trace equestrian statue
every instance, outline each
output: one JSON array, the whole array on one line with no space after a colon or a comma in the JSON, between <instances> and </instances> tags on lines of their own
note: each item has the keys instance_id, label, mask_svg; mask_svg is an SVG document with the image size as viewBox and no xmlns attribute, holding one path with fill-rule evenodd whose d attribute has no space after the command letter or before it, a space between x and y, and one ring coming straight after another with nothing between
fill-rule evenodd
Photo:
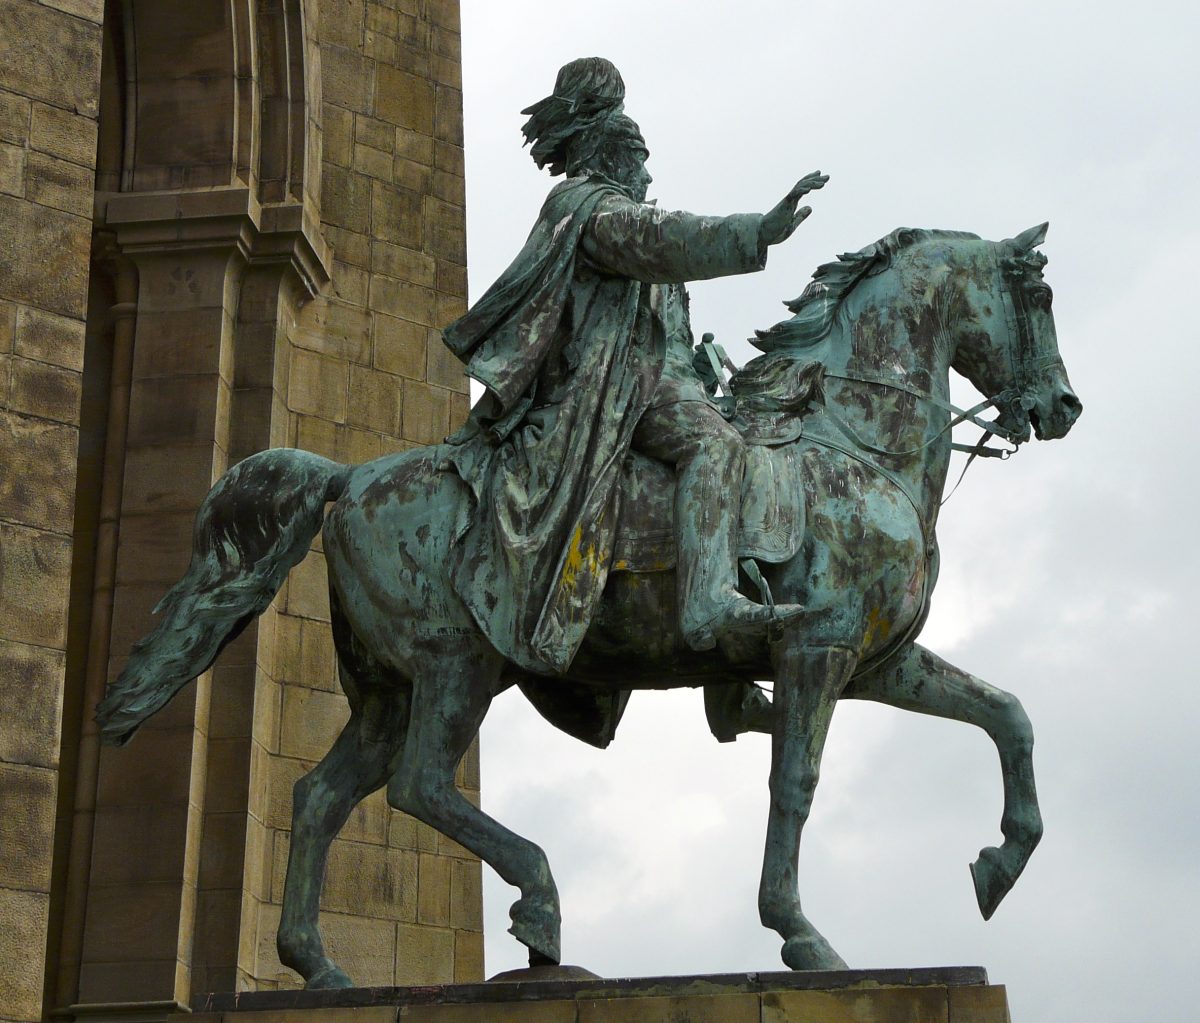
<instances>
[{"instance_id":1,"label":"equestrian statue","mask_svg":"<svg viewBox=\"0 0 1200 1023\"><path fill-rule=\"evenodd\" d=\"M333 633L351 717L328 755L295 786L290 851L278 937L279 956L315 989L352 983L324 950L317 915L329 845L359 801L386 785L388 802L471 850L519 890L510 930L538 965L560 961L560 898L544 852L470 803L454 786L455 771L496 695L516 685L550 723L597 747L610 743L632 690L701 686L712 731L723 741L753 729L771 734L770 806L758 901L762 923L782 936L782 960L793 969L844 969L845 963L802 912L796 866L828 726L839 698L866 699L981 726L998 746L1004 785L1001 845L983 849L971 868L978 905L988 919L1019 876L1043 832L1031 766L1032 728L1018 700L917 645L939 569L935 530L952 450L1005 456L1030 437L1062 438L1082 412L1058 352L1039 226L998 242L960 231L901 229L819 268L786 319L752 339L762 353L722 385L711 344L694 347L685 283L762 269L770 246L784 242L811 212L798 202L828 177L808 174L767 215L695 216L646 203L648 145L624 109L625 84L611 62L585 57L562 68L553 94L529 109L524 131L536 164L560 176L516 260L443 339L486 390L462 428L445 442L351 466L292 448L262 451L228 470L199 508L189 571L158 605L159 625L138 644L97 710L104 740L121 745L265 608L322 531ZM949 371L963 374L986 398L968 411L949 402ZM965 422L984 427L978 444L956 445L951 429ZM755 683L773 681L770 699Z\"/></svg>"}]
</instances>

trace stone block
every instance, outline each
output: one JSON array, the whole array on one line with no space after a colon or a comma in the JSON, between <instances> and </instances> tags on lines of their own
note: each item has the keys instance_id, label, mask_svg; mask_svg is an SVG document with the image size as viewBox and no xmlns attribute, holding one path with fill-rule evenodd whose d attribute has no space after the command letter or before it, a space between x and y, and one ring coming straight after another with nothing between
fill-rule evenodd
<instances>
[{"instance_id":1,"label":"stone block","mask_svg":"<svg viewBox=\"0 0 1200 1023\"><path fill-rule=\"evenodd\" d=\"M333 297L353 307L363 307L367 305L369 277L366 269L335 259L333 273Z\"/></svg>"},{"instance_id":2,"label":"stone block","mask_svg":"<svg viewBox=\"0 0 1200 1023\"><path fill-rule=\"evenodd\" d=\"M37 102L33 106L30 133L30 147L35 150L91 169L95 167L97 144L97 123L95 119ZM98 0L102 11L103 0Z\"/></svg>"},{"instance_id":3,"label":"stone block","mask_svg":"<svg viewBox=\"0 0 1200 1023\"><path fill-rule=\"evenodd\" d=\"M17 312L13 351L23 357L47 363L78 372L83 370L85 327L83 320L61 316L34 308L22 307Z\"/></svg>"},{"instance_id":4,"label":"stone block","mask_svg":"<svg viewBox=\"0 0 1200 1023\"><path fill-rule=\"evenodd\" d=\"M18 307L12 303L0 302L0 354L8 354L12 352L15 342Z\"/></svg>"},{"instance_id":5,"label":"stone block","mask_svg":"<svg viewBox=\"0 0 1200 1023\"><path fill-rule=\"evenodd\" d=\"M132 376L135 381L196 374L216 375L219 369L221 340L225 322L225 311L217 305L208 307L144 312L139 315Z\"/></svg>"},{"instance_id":6,"label":"stone block","mask_svg":"<svg viewBox=\"0 0 1200 1023\"><path fill-rule=\"evenodd\" d=\"M24 147L0 142L0 193L22 198L25 194L27 151Z\"/></svg>"},{"instance_id":7,"label":"stone block","mask_svg":"<svg viewBox=\"0 0 1200 1023\"><path fill-rule=\"evenodd\" d=\"M83 953L84 960L92 962L139 962L174 959L179 937L182 890L179 882L153 883L138 881L131 884L104 886L93 885L90 889Z\"/></svg>"},{"instance_id":8,"label":"stone block","mask_svg":"<svg viewBox=\"0 0 1200 1023\"><path fill-rule=\"evenodd\" d=\"M49 895L0 888L0 963L0 1012L11 1019L38 1020L42 1018L42 989L49 906Z\"/></svg>"},{"instance_id":9,"label":"stone block","mask_svg":"<svg viewBox=\"0 0 1200 1023\"><path fill-rule=\"evenodd\" d=\"M269 792L264 822L268 829L286 831L290 830L293 798L293 789L296 782L312 768L312 763L281 756L270 757L269 766Z\"/></svg>"},{"instance_id":10,"label":"stone block","mask_svg":"<svg viewBox=\"0 0 1200 1023\"><path fill-rule=\"evenodd\" d=\"M965 985L948 987L948 1009L949 1023L1011 1023L1006 994L1006 988L1002 985Z\"/></svg>"},{"instance_id":11,"label":"stone block","mask_svg":"<svg viewBox=\"0 0 1200 1023\"><path fill-rule=\"evenodd\" d=\"M80 973L80 1001L87 1003L111 1003L132 1000L173 999L176 990L176 977L180 964L176 958L164 958L143 962L83 962Z\"/></svg>"},{"instance_id":12,"label":"stone block","mask_svg":"<svg viewBox=\"0 0 1200 1023\"><path fill-rule=\"evenodd\" d=\"M354 111L326 103L322 106L323 116L322 124L323 132L323 159L343 167L348 167L351 163L353 147L355 115Z\"/></svg>"},{"instance_id":13,"label":"stone block","mask_svg":"<svg viewBox=\"0 0 1200 1023\"><path fill-rule=\"evenodd\" d=\"M98 884L176 883L183 875L189 811L185 803L175 805L109 806L98 808L95 815L92 876Z\"/></svg>"},{"instance_id":14,"label":"stone block","mask_svg":"<svg viewBox=\"0 0 1200 1023\"><path fill-rule=\"evenodd\" d=\"M393 375L351 365L350 372L350 398L347 420L349 425L394 436L400 433L402 391L402 379Z\"/></svg>"},{"instance_id":15,"label":"stone block","mask_svg":"<svg viewBox=\"0 0 1200 1023\"><path fill-rule=\"evenodd\" d=\"M340 423L345 421L347 402L348 368L344 362L298 348L292 355L289 374L287 399L289 410L314 415Z\"/></svg>"},{"instance_id":16,"label":"stone block","mask_svg":"<svg viewBox=\"0 0 1200 1023\"><path fill-rule=\"evenodd\" d=\"M454 931L420 925L402 923L397 925L397 933L395 967L395 983L399 985L423 985L452 983L454 974Z\"/></svg>"},{"instance_id":17,"label":"stone block","mask_svg":"<svg viewBox=\"0 0 1200 1023\"><path fill-rule=\"evenodd\" d=\"M0 764L0 848L5 852L0 858L0 887L29 891L49 891L56 809L56 772L50 769L31 766Z\"/></svg>"},{"instance_id":18,"label":"stone block","mask_svg":"<svg viewBox=\"0 0 1200 1023\"><path fill-rule=\"evenodd\" d=\"M0 0L0 23L6 27L0 35L0 68L4 69L5 84L11 90L44 102L89 116L97 115L101 48L100 26L41 5L15 0Z\"/></svg>"},{"instance_id":19,"label":"stone block","mask_svg":"<svg viewBox=\"0 0 1200 1023\"><path fill-rule=\"evenodd\" d=\"M189 563L194 515L190 512L165 512L161 515L135 514L123 518L121 529L121 541L128 554L118 559L116 576L118 584L152 583L160 585L164 590L182 576Z\"/></svg>"},{"instance_id":20,"label":"stone block","mask_svg":"<svg viewBox=\"0 0 1200 1023\"><path fill-rule=\"evenodd\" d=\"M65 644L72 544L69 537L0 521L0 550L4 554L0 566L0 639L24 644L62 649Z\"/></svg>"},{"instance_id":21,"label":"stone block","mask_svg":"<svg viewBox=\"0 0 1200 1023\"><path fill-rule=\"evenodd\" d=\"M383 121L361 113L354 115L354 141L365 145L370 145L372 149L376 149L389 154L396 149L396 126L389 121Z\"/></svg>"},{"instance_id":22,"label":"stone block","mask_svg":"<svg viewBox=\"0 0 1200 1023\"><path fill-rule=\"evenodd\" d=\"M352 166L354 170L373 179L391 182L393 176L392 161L392 154L357 142L354 147Z\"/></svg>"},{"instance_id":23,"label":"stone block","mask_svg":"<svg viewBox=\"0 0 1200 1023\"><path fill-rule=\"evenodd\" d=\"M329 693L292 686L285 686L282 705L280 749L282 756L318 761L328 752L349 717L349 709L345 698L339 694Z\"/></svg>"},{"instance_id":24,"label":"stone block","mask_svg":"<svg viewBox=\"0 0 1200 1023\"><path fill-rule=\"evenodd\" d=\"M357 111L367 111L373 109L375 90L374 63L352 49L322 43L321 54L323 99L327 103ZM322 19L323 27L326 19Z\"/></svg>"},{"instance_id":25,"label":"stone block","mask_svg":"<svg viewBox=\"0 0 1200 1023\"><path fill-rule=\"evenodd\" d=\"M426 379L430 383L455 392L466 394L470 389L463 364L443 342L440 331L431 329L427 339L427 366Z\"/></svg>"},{"instance_id":26,"label":"stone block","mask_svg":"<svg viewBox=\"0 0 1200 1023\"><path fill-rule=\"evenodd\" d=\"M365 21L366 0L323 0L321 10L322 38L326 43L353 49L361 45Z\"/></svg>"},{"instance_id":27,"label":"stone block","mask_svg":"<svg viewBox=\"0 0 1200 1023\"><path fill-rule=\"evenodd\" d=\"M477 860L454 859L451 863L451 884L450 925L458 930L483 931L482 909L482 866Z\"/></svg>"},{"instance_id":28,"label":"stone block","mask_svg":"<svg viewBox=\"0 0 1200 1023\"><path fill-rule=\"evenodd\" d=\"M393 67L379 66L377 70L377 81L375 101L375 112L378 117L399 126L428 135L434 134L435 104L435 86L425 78Z\"/></svg>"},{"instance_id":29,"label":"stone block","mask_svg":"<svg viewBox=\"0 0 1200 1023\"><path fill-rule=\"evenodd\" d=\"M436 169L461 177L465 176L465 161L462 147L439 140L435 145L435 156L434 165Z\"/></svg>"},{"instance_id":30,"label":"stone block","mask_svg":"<svg viewBox=\"0 0 1200 1023\"><path fill-rule=\"evenodd\" d=\"M872 987L832 990L767 992L762 995L761 1023L793 1023L810 1019L831 1023L947 1023L947 988L942 986L914 987Z\"/></svg>"},{"instance_id":31,"label":"stone block","mask_svg":"<svg viewBox=\"0 0 1200 1023\"><path fill-rule=\"evenodd\" d=\"M326 161L322 166L322 190L323 218L332 224L349 231L366 234L371 231L372 192L371 179L349 168ZM347 154L347 163L351 158L351 154Z\"/></svg>"},{"instance_id":32,"label":"stone block","mask_svg":"<svg viewBox=\"0 0 1200 1023\"><path fill-rule=\"evenodd\" d=\"M37 152L30 152L27 163L26 196L31 201L82 217L90 217L92 213L94 181L94 173L91 168Z\"/></svg>"},{"instance_id":33,"label":"stone block","mask_svg":"<svg viewBox=\"0 0 1200 1023\"><path fill-rule=\"evenodd\" d=\"M401 157L396 157L392 168L391 177L395 184L408 190L423 194L431 189L433 181L433 171L429 166Z\"/></svg>"},{"instance_id":34,"label":"stone block","mask_svg":"<svg viewBox=\"0 0 1200 1023\"><path fill-rule=\"evenodd\" d=\"M418 923L447 928L451 923L451 861L445 857L422 853L419 858L419 889L416 918Z\"/></svg>"},{"instance_id":35,"label":"stone block","mask_svg":"<svg viewBox=\"0 0 1200 1023\"><path fill-rule=\"evenodd\" d=\"M374 317L373 365L378 369L414 380L424 380L427 366L427 325L377 312Z\"/></svg>"},{"instance_id":36,"label":"stone block","mask_svg":"<svg viewBox=\"0 0 1200 1023\"><path fill-rule=\"evenodd\" d=\"M190 796L194 738L190 731L178 728L142 727L126 747L119 749L105 747L101 748L100 769L96 796L98 809L136 806L185 807ZM177 705L182 709L175 714L182 714L192 702L181 695L170 704L173 711Z\"/></svg>"},{"instance_id":37,"label":"stone block","mask_svg":"<svg viewBox=\"0 0 1200 1023\"><path fill-rule=\"evenodd\" d=\"M370 269L375 273L380 274L426 288L435 288L437 279L437 262L427 254L379 240L373 240L371 247Z\"/></svg>"},{"instance_id":38,"label":"stone block","mask_svg":"<svg viewBox=\"0 0 1200 1023\"><path fill-rule=\"evenodd\" d=\"M462 208L445 202L433 195L425 198L425 234L428 251L434 256L462 266L466 266L466 241L464 212Z\"/></svg>"},{"instance_id":39,"label":"stone block","mask_svg":"<svg viewBox=\"0 0 1200 1023\"><path fill-rule=\"evenodd\" d=\"M85 313L91 242L91 221L59 210L0 194L0 221L7 229L0 233L0 297L34 305L46 310L82 319ZM0 0L0 25L3 21L3 0ZM29 238L38 238L37 246L28 245ZM7 27L2 39L11 38Z\"/></svg>"},{"instance_id":40,"label":"stone block","mask_svg":"<svg viewBox=\"0 0 1200 1023\"><path fill-rule=\"evenodd\" d=\"M462 175L440 170L434 170L431 188L434 195L446 202L461 208L465 206L465 181Z\"/></svg>"},{"instance_id":41,"label":"stone block","mask_svg":"<svg viewBox=\"0 0 1200 1023\"><path fill-rule=\"evenodd\" d=\"M0 641L0 728L0 762L51 768L58 766L65 656L61 651L26 644Z\"/></svg>"},{"instance_id":42,"label":"stone block","mask_svg":"<svg viewBox=\"0 0 1200 1023\"><path fill-rule=\"evenodd\" d=\"M427 134L423 134L406 128L398 127L395 134L395 154L399 157L428 166L432 166L434 162L435 143L433 138Z\"/></svg>"},{"instance_id":43,"label":"stone block","mask_svg":"<svg viewBox=\"0 0 1200 1023\"><path fill-rule=\"evenodd\" d=\"M406 439L419 444L432 444L441 442L449 431L449 391L414 381L404 380L404 387L402 435Z\"/></svg>"},{"instance_id":44,"label":"stone block","mask_svg":"<svg viewBox=\"0 0 1200 1023\"><path fill-rule=\"evenodd\" d=\"M484 938L482 931L470 931L460 930L455 932L455 983L482 983L486 978Z\"/></svg>"},{"instance_id":45,"label":"stone block","mask_svg":"<svg viewBox=\"0 0 1200 1023\"><path fill-rule=\"evenodd\" d=\"M759 997L755 994L721 994L702 997L630 997L599 1000L581 998L578 1002L578 1023L642 1023L646 1020L686 1020L690 1023L759 1023ZM796 1016L794 1023L798 1023L808 1017ZM813 1023L818 1019L825 1023L824 1017L815 1017ZM834 1023L836 1016L828 1021Z\"/></svg>"},{"instance_id":46,"label":"stone block","mask_svg":"<svg viewBox=\"0 0 1200 1023\"><path fill-rule=\"evenodd\" d=\"M21 147L25 146L30 137L31 115L31 102L28 98L0 89L0 141L12 143Z\"/></svg>"},{"instance_id":47,"label":"stone block","mask_svg":"<svg viewBox=\"0 0 1200 1023\"><path fill-rule=\"evenodd\" d=\"M330 911L387 920L414 921L417 915L417 889L418 879L417 854L407 850L396 850L378 845L339 840L332 843L321 904Z\"/></svg>"},{"instance_id":48,"label":"stone block","mask_svg":"<svg viewBox=\"0 0 1200 1023\"><path fill-rule=\"evenodd\" d=\"M122 508L125 515L140 514L159 514L172 511L186 511L193 514L223 469L223 453L210 441L150 447L136 447L128 449L126 455L125 482Z\"/></svg>"},{"instance_id":49,"label":"stone block","mask_svg":"<svg viewBox=\"0 0 1200 1023\"><path fill-rule=\"evenodd\" d=\"M252 741L249 737L218 738L210 737L208 743L208 766L205 811L210 814L233 813L244 813L247 807Z\"/></svg>"},{"instance_id":50,"label":"stone block","mask_svg":"<svg viewBox=\"0 0 1200 1023\"><path fill-rule=\"evenodd\" d=\"M533 1001L491 1004L485 1005L413 1005L401 1007L397 1023L481 1023L485 1020L489 1023L577 1023L576 1004L573 1000Z\"/></svg>"},{"instance_id":51,"label":"stone block","mask_svg":"<svg viewBox=\"0 0 1200 1023\"><path fill-rule=\"evenodd\" d=\"M463 107L461 90L440 84L436 88L434 138L459 146L464 145L463 126Z\"/></svg>"},{"instance_id":52,"label":"stone block","mask_svg":"<svg viewBox=\"0 0 1200 1023\"><path fill-rule=\"evenodd\" d=\"M461 63L461 34L456 30L451 30L441 26L434 25L430 33L430 49L433 54L457 63Z\"/></svg>"},{"instance_id":53,"label":"stone block","mask_svg":"<svg viewBox=\"0 0 1200 1023\"><path fill-rule=\"evenodd\" d=\"M464 266L445 260L438 260L436 284L438 292L455 296L465 300L468 294L467 272Z\"/></svg>"},{"instance_id":54,"label":"stone block","mask_svg":"<svg viewBox=\"0 0 1200 1023\"><path fill-rule=\"evenodd\" d=\"M77 372L37 361L14 356L11 363L11 373L9 407L13 411L73 426L78 425L82 388L81 375Z\"/></svg>"},{"instance_id":55,"label":"stone block","mask_svg":"<svg viewBox=\"0 0 1200 1023\"><path fill-rule=\"evenodd\" d=\"M299 313L292 336L293 343L300 348L342 361L369 364L371 357L371 316L366 310L340 301L330 301L318 298L305 306ZM315 413L327 418L331 418L331 410L325 409Z\"/></svg>"},{"instance_id":56,"label":"stone block","mask_svg":"<svg viewBox=\"0 0 1200 1023\"><path fill-rule=\"evenodd\" d=\"M437 293L430 289L382 275L372 274L370 288L371 305L376 311L429 326L440 326L437 322L438 316Z\"/></svg>"},{"instance_id":57,"label":"stone block","mask_svg":"<svg viewBox=\"0 0 1200 1023\"><path fill-rule=\"evenodd\" d=\"M373 237L415 250L422 250L424 205L421 193L375 181L372 186L371 228Z\"/></svg>"},{"instance_id":58,"label":"stone block","mask_svg":"<svg viewBox=\"0 0 1200 1023\"><path fill-rule=\"evenodd\" d=\"M388 4L376 2L368 2L366 17L366 27L368 31L375 32L395 37L397 33L397 26L398 12Z\"/></svg>"},{"instance_id":59,"label":"stone block","mask_svg":"<svg viewBox=\"0 0 1200 1023\"><path fill-rule=\"evenodd\" d=\"M288 614L328 622L330 618L328 599L328 586L324 555L312 551L303 561L292 570L288 582L286 609Z\"/></svg>"},{"instance_id":60,"label":"stone block","mask_svg":"<svg viewBox=\"0 0 1200 1023\"><path fill-rule=\"evenodd\" d=\"M370 258L371 240L368 235L344 229L328 223L325 227L326 235L332 250L338 259L358 267L370 267Z\"/></svg>"}]
</instances>

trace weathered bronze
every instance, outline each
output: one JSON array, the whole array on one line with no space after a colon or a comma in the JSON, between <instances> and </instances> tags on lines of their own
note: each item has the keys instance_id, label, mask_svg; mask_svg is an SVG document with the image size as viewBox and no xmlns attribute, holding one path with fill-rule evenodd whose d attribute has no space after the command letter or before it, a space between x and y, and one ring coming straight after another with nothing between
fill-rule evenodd
<instances>
[{"instance_id":1,"label":"weathered bronze","mask_svg":"<svg viewBox=\"0 0 1200 1023\"><path fill-rule=\"evenodd\" d=\"M970 420L1010 444L1065 436L1081 411L1060 359L1039 246L1046 224L996 243L962 232L903 229L819 269L787 320L757 335L760 355L730 381L738 412L729 424L693 369L683 281L752 269L808 215L796 203L825 178L809 175L769 215L703 219L643 205L645 143L619 108L623 90L612 66L589 60L564 67L555 96L529 110L534 159L575 173L553 191L523 252L490 291L446 336L489 392L450 442L347 467L299 450L268 450L239 463L213 489L198 514L190 570L159 604L160 625L138 645L98 711L105 739L122 744L265 607L323 528L334 636L351 718L328 756L295 786L293 832L278 941L281 958L316 988L351 983L325 954L316 921L327 848L358 801L386 784L389 801L475 852L520 892L510 928L536 962L559 961L560 902L545 854L468 802L454 787L454 772L495 695L516 684L550 722L591 744L608 744L632 689L700 686L718 739L755 729L772 733L771 802L759 898L761 921L783 937L783 961L793 969L834 969L846 965L800 910L796 861L828 726L838 698L868 699L982 726L999 748L1004 784L1003 845L984 849L972 868L978 905L988 918L1018 877L1041 835L1028 720L1017 700L916 645L937 576L936 523L957 423ZM988 399L966 413L949 404L949 370L962 372ZM753 682L774 680L769 703Z\"/></svg>"}]
</instances>

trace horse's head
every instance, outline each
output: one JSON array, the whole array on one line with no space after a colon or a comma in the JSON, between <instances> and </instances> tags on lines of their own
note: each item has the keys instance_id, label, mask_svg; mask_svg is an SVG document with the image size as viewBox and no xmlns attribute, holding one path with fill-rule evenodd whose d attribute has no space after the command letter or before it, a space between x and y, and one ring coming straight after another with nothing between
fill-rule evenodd
<instances>
[{"instance_id":1,"label":"horse's head","mask_svg":"<svg viewBox=\"0 0 1200 1023\"><path fill-rule=\"evenodd\" d=\"M1083 406L1071 387L1059 351L1051 307L1052 293L1041 273L1048 259L1035 248L1044 241L1049 224L1042 224L1004 241L976 243L984 246L976 262L975 284L970 286L969 314L959 320L952 366L986 396L1001 396L999 421L1018 442L1028 439L1031 427L1039 440L1064 437L1080 414Z\"/></svg>"}]
</instances>

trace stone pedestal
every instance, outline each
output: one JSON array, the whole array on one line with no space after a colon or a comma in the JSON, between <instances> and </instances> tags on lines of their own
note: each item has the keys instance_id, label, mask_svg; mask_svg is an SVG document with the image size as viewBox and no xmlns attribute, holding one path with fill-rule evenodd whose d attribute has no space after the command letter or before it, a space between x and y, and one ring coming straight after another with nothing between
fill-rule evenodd
<instances>
[{"instance_id":1,"label":"stone pedestal","mask_svg":"<svg viewBox=\"0 0 1200 1023\"><path fill-rule=\"evenodd\" d=\"M171 1016L172 1023L667 1023L972 1023L1010 1023L1004 987L988 985L986 971L975 966L934 969L763 973L624 979L547 980L538 979L441 986L361 988L337 991L282 991L198 996L191 1015Z\"/></svg>"}]
</instances>

